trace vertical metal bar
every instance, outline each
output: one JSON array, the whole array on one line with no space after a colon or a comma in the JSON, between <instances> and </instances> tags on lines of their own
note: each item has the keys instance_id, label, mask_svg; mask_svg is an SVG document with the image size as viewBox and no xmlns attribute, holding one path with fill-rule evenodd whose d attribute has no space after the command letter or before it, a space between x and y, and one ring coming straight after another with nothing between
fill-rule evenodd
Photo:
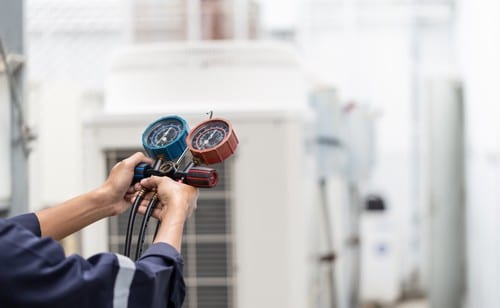
<instances>
[{"instance_id":1,"label":"vertical metal bar","mask_svg":"<svg viewBox=\"0 0 500 308\"><path fill-rule=\"evenodd\" d=\"M338 307L337 302L337 288L335 278L335 263L334 265L335 257L334 249L333 230L332 223L330 219L331 215L328 203L327 188L327 180L323 178L319 181L320 195L320 199L322 214L324 220L325 228L326 243L327 251L331 254L329 258L321 258L327 262L328 270L328 286L329 292L328 296L329 302L328 307L333 308Z\"/></svg>"},{"instance_id":2,"label":"vertical metal bar","mask_svg":"<svg viewBox=\"0 0 500 308\"><path fill-rule=\"evenodd\" d=\"M422 170L422 153L420 141L421 135L420 124L422 120L422 108L420 105L421 100L419 91L421 78L420 77L421 55L420 56L421 34L421 21L418 13L420 0L413 0L411 3L411 16L410 25L408 30L409 40L409 49L410 63L409 67L410 77L410 107L408 116L410 120L410 164L409 168L410 172L409 180L410 186L410 201L408 209L407 223L409 224L409 234L407 239L413 245L409 246L411 250L408 254L408 258L405 262L406 273L403 278L403 293L407 296L411 296L419 293L421 281L419 280L421 276L419 272L421 267L422 245L419 240L419 236L421 228L420 219L421 212L420 207L422 187L421 188Z\"/></svg>"},{"instance_id":3,"label":"vertical metal bar","mask_svg":"<svg viewBox=\"0 0 500 308\"><path fill-rule=\"evenodd\" d=\"M11 171L9 167L11 164L11 125L10 116L11 112L10 95L8 78L4 61L0 59L0 210L4 216L7 212L11 202L12 187L11 178Z\"/></svg>"},{"instance_id":4,"label":"vertical metal bar","mask_svg":"<svg viewBox=\"0 0 500 308\"><path fill-rule=\"evenodd\" d=\"M11 162L12 192L9 215L14 215L28 211L28 183L27 160L24 142L18 142L24 138L22 128L18 122L18 118L20 110L15 111L15 108L11 108L10 123L11 121L11 140L13 141L11 149ZM0 37L6 47L6 53L23 54L23 1L13 0L0 0ZM14 72L11 81L18 94L23 93L23 81L24 75L23 68L21 67ZM20 108L25 109L25 105L22 99L18 102ZM11 90L10 97L11 103L15 98ZM7 168L7 166L0 166L2 168Z\"/></svg>"}]
</instances>

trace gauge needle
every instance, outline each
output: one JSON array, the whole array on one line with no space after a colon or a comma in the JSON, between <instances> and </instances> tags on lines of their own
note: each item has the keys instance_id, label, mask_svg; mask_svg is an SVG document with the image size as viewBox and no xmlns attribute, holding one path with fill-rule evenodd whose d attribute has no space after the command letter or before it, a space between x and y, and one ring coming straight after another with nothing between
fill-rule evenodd
<instances>
[{"instance_id":1,"label":"gauge needle","mask_svg":"<svg viewBox=\"0 0 500 308\"><path fill-rule=\"evenodd\" d=\"M203 141L203 147L206 148L206 146L210 145L209 144L209 142L213 137L216 131L213 131L208 138Z\"/></svg>"},{"instance_id":2,"label":"gauge needle","mask_svg":"<svg viewBox=\"0 0 500 308\"><path fill-rule=\"evenodd\" d=\"M172 128L170 126L165 133L163 135L161 139L162 142L165 142L167 139L167 137L169 133Z\"/></svg>"},{"instance_id":3,"label":"gauge needle","mask_svg":"<svg viewBox=\"0 0 500 308\"><path fill-rule=\"evenodd\" d=\"M215 129L211 134L209 138L207 139L210 140L211 140L215 134L216 133Z\"/></svg>"}]
</instances>

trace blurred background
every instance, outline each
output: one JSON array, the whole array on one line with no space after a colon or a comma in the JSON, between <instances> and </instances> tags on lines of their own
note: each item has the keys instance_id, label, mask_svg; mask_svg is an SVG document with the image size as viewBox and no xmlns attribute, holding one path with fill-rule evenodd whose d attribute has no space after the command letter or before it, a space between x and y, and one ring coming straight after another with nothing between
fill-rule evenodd
<instances>
[{"instance_id":1,"label":"blurred background","mask_svg":"<svg viewBox=\"0 0 500 308\"><path fill-rule=\"evenodd\" d=\"M142 148L141 135L149 123L165 115L181 115L193 127L207 117L207 111L231 120L240 142L235 156L216 167L222 179L216 188L201 190L197 213L187 222L182 250L187 287L186 308L358 308L379 307L486 308L499 306L500 214L500 120L500 2L491 0L24 0L0 0L0 213L5 217L49 207L102 184L110 168L119 160ZM63 241L66 252L89 256L104 251L123 252L127 214L98 222Z\"/></svg>"}]
</instances>

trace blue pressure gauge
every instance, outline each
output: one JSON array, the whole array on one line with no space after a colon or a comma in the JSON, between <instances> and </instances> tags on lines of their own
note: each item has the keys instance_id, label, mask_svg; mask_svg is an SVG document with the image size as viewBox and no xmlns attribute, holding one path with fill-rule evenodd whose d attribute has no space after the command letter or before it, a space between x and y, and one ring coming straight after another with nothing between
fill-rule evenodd
<instances>
[{"instance_id":1,"label":"blue pressure gauge","mask_svg":"<svg viewBox=\"0 0 500 308\"><path fill-rule=\"evenodd\" d=\"M159 119L148 126L144 132L142 138L143 145L149 156L154 159L160 158L164 160L172 161L180 157L187 147L186 142L186 138L188 134L188 126L186 121L182 118L178 116L167 116Z\"/></svg>"}]
</instances>

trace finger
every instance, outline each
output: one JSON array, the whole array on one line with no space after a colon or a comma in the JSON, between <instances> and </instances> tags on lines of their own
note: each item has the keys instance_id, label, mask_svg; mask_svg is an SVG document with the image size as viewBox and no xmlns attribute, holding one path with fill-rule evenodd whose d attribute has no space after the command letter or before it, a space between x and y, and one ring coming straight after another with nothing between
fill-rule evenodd
<instances>
[{"instance_id":1,"label":"finger","mask_svg":"<svg viewBox=\"0 0 500 308\"><path fill-rule=\"evenodd\" d=\"M128 164L132 164L134 167L140 163L146 163L151 164L153 163L152 159L146 156L141 152L137 152L122 161Z\"/></svg>"},{"instance_id":2,"label":"finger","mask_svg":"<svg viewBox=\"0 0 500 308\"><path fill-rule=\"evenodd\" d=\"M141 200L140 204L145 204L149 203L152 197L152 195L153 194L150 193L146 194L141 197ZM138 193L134 193L133 195L132 193L132 198L131 198L134 203L136 199L137 199L139 195Z\"/></svg>"},{"instance_id":3,"label":"finger","mask_svg":"<svg viewBox=\"0 0 500 308\"><path fill-rule=\"evenodd\" d=\"M134 195L125 195L124 198L124 200L130 203L132 203L134 198Z\"/></svg>"},{"instance_id":4,"label":"finger","mask_svg":"<svg viewBox=\"0 0 500 308\"><path fill-rule=\"evenodd\" d=\"M160 219L161 215L162 209L157 207L157 208L154 209L152 213L152 216L157 219ZM138 209L138 213L142 214L140 215L145 215L145 214L147 210L147 205L141 204L141 205Z\"/></svg>"},{"instance_id":5,"label":"finger","mask_svg":"<svg viewBox=\"0 0 500 308\"><path fill-rule=\"evenodd\" d=\"M174 181L168 177L164 177L152 176L151 177L142 179L140 183L143 187L147 189L151 189L155 188L161 184L163 182Z\"/></svg>"},{"instance_id":6,"label":"finger","mask_svg":"<svg viewBox=\"0 0 500 308\"><path fill-rule=\"evenodd\" d=\"M146 207L147 207L147 206L150 202L152 198L149 196L145 197L141 202L140 205Z\"/></svg>"},{"instance_id":7,"label":"finger","mask_svg":"<svg viewBox=\"0 0 500 308\"><path fill-rule=\"evenodd\" d=\"M140 191L143 187L139 182L134 184L134 188L136 191Z\"/></svg>"}]
</instances>

